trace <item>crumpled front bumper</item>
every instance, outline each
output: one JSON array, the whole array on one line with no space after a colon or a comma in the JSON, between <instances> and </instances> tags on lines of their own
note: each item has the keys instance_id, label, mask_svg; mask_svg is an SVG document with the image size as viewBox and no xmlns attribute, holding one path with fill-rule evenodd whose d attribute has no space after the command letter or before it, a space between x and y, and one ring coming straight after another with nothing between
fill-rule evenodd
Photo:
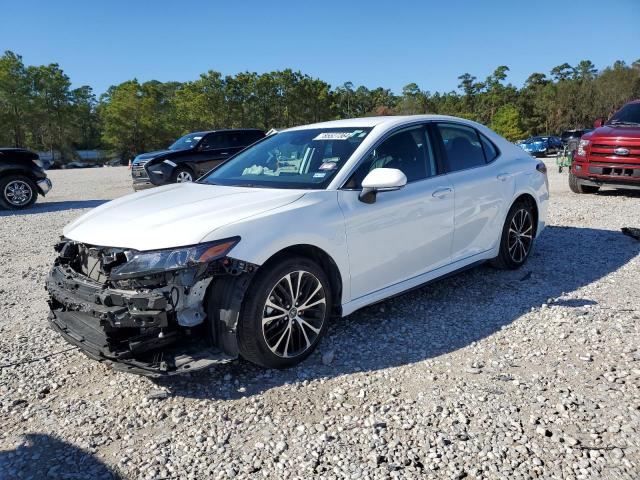
<instances>
[{"instance_id":1,"label":"crumpled front bumper","mask_svg":"<svg viewBox=\"0 0 640 480\"><path fill-rule=\"evenodd\" d=\"M78 347L91 358L107 363L115 369L128 372L158 377L188 372L228 362L236 358L211 345L208 338L200 333L190 339L183 329L176 328L172 302L165 293L151 290L143 292L113 289L92 280L63 265L54 265L46 281L46 288L50 295L50 325L70 343Z\"/></svg>"}]
</instances>

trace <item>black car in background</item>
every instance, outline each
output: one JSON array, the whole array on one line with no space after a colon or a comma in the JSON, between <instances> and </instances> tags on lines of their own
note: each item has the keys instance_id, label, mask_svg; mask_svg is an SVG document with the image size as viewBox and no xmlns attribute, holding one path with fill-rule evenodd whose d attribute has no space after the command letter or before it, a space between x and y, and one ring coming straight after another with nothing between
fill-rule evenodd
<instances>
[{"instance_id":1,"label":"black car in background","mask_svg":"<svg viewBox=\"0 0 640 480\"><path fill-rule=\"evenodd\" d=\"M53 183L48 179L38 155L28 150L17 148L0 148L0 208L15 210L27 208L36 202L38 194L45 196L50 190Z\"/></svg>"},{"instance_id":2,"label":"black car in background","mask_svg":"<svg viewBox=\"0 0 640 480\"><path fill-rule=\"evenodd\" d=\"M572 130L562 131L561 138L563 145L567 147L571 150L575 150L582 136L586 133L594 130L592 129L576 129Z\"/></svg>"},{"instance_id":3,"label":"black car in background","mask_svg":"<svg viewBox=\"0 0 640 480\"><path fill-rule=\"evenodd\" d=\"M146 153L136 156L132 163L132 169L133 189L137 190L170 183L190 182L222 163L241 150L266 136L264 131L256 129L226 129L221 130L196 132L190 133L180 138L165 150Z\"/></svg>"}]
</instances>

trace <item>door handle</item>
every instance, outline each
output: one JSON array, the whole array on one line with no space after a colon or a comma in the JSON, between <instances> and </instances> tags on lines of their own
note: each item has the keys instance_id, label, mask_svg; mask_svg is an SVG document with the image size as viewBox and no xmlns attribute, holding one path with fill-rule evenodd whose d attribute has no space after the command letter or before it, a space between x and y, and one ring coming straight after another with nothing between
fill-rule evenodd
<instances>
[{"instance_id":1,"label":"door handle","mask_svg":"<svg viewBox=\"0 0 640 480\"><path fill-rule=\"evenodd\" d=\"M452 188L447 187L445 188L439 189L435 191L432 193L432 197L437 198L443 198L452 192Z\"/></svg>"},{"instance_id":2,"label":"door handle","mask_svg":"<svg viewBox=\"0 0 640 480\"><path fill-rule=\"evenodd\" d=\"M511 173L502 173L497 175L497 179L504 182L505 181L514 175Z\"/></svg>"},{"instance_id":3,"label":"door handle","mask_svg":"<svg viewBox=\"0 0 640 480\"><path fill-rule=\"evenodd\" d=\"M224 155L229 155L229 152L222 152L219 154Z\"/></svg>"}]
</instances>

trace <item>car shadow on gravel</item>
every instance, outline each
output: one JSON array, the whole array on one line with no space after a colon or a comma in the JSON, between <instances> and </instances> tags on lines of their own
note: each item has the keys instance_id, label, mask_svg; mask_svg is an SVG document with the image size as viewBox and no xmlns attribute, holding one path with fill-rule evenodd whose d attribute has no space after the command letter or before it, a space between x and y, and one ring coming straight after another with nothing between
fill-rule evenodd
<instances>
[{"instance_id":1,"label":"car shadow on gravel","mask_svg":"<svg viewBox=\"0 0 640 480\"><path fill-rule=\"evenodd\" d=\"M609 197L623 197L640 198L640 190L624 189L609 189L605 190L600 190L594 195Z\"/></svg>"},{"instance_id":2,"label":"car shadow on gravel","mask_svg":"<svg viewBox=\"0 0 640 480\"><path fill-rule=\"evenodd\" d=\"M22 445L13 450L5 451L0 451L0 478L7 480L16 480L29 478L38 479L51 478L55 479L118 480L123 478L91 454L77 447L55 437L45 434L26 434Z\"/></svg>"},{"instance_id":3,"label":"car shadow on gravel","mask_svg":"<svg viewBox=\"0 0 640 480\"><path fill-rule=\"evenodd\" d=\"M206 371L154 381L172 395L181 397L229 399L254 395L284 384L304 385L303 381L403 366L447 354L490 336L529 312L551 302L588 314L587 306L597 304L594 300L572 293L616 271L640 253L640 244L619 231L569 227L549 226L536 242L530 261L520 270L503 271L481 266L435 282L403 295L360 310L343 319L334 321L316 352L299 366L288 370L266 370L243 361L236 362ZM514 345L527 340L514 335L510 339ZM465 369L468 365L452 365L451 369Z\"/></svg>"},{"instance_id":4,"label":"car shadow on gravel","mask_svg":"<svg viewBox=\"0 0 640 480\"><path fill-rule=\"evenodd\" d=\"M56 212L69 210L88 209L97 207L109 201L110 200L80 200L76 201L66 201L37 203L29 209L21 210L0 210L0 217L9 216L18 216L36 214Z\"/></svg>"}]
</instances>

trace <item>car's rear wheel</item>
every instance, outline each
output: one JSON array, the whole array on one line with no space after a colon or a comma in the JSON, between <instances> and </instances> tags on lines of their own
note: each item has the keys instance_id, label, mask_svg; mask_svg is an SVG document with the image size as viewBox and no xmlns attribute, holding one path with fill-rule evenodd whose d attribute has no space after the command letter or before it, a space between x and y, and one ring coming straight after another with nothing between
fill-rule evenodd
<instances>
[{"instance_id":1,"label":"car's rear wheel","mask_svg":"<svg viewBox=\"0 0 640 480\"><path fill-rule=\"evenodd\" d=\"M0 180L0 206L6 209L10 209L14 210L28 208L36 202L37 198L37 188L35 182L28 177L21 175L8 175Z\"/></svg>"},{"instance_id":2,"label":"car's rear wheel","mask_svg":"<svg viewBox=\"0 0 640 480\"><path fill-rule=\"evenodd\" d=\"M529 200L520 200L512 206L507 215L503 228L499 252L498 256L492 260L491 264L498 268L507 269L516 269L522 266L526 261L530 253L533 246L535 230L535 224L534 207Z\"/></svg>"},{"instance_id":3,"label":"car's rear wheel","mask_svg":"<svg viewBox=\"0 0 640 480\"><path fill-rule=\"evenodd\" d=\"M578 177L571 173L569 175L569 186L571 191L578 194L590 194L597 193L600 187L596 186L582 184L582 183Z\"/></svg>"},{"instance_id":4,"label":"car's rear wheel","mask_svg":"<svg viewBox=\"0 0 640 480\"><path fill-rule=\"evenodd\" d=\"M194 173L190 168L186 167L178 167L174 174L174 182L179 183L194 182Z\"/></svg>"},{"instance_id":5,"label":"car's rear wheel","mask_svg":"<svg viewBox=\"0 0 640 480\"><path fill-rule=\"evenodd\" d=\"M298 364L310 355L316 347L327 328L332 305L331 289L326 274L316 263L303 257L293 257L273 265L258 273L245 297L238 324L238 342L241 355L249 361L270 368L286 368Z\"/></svg>"}]
</instances>

